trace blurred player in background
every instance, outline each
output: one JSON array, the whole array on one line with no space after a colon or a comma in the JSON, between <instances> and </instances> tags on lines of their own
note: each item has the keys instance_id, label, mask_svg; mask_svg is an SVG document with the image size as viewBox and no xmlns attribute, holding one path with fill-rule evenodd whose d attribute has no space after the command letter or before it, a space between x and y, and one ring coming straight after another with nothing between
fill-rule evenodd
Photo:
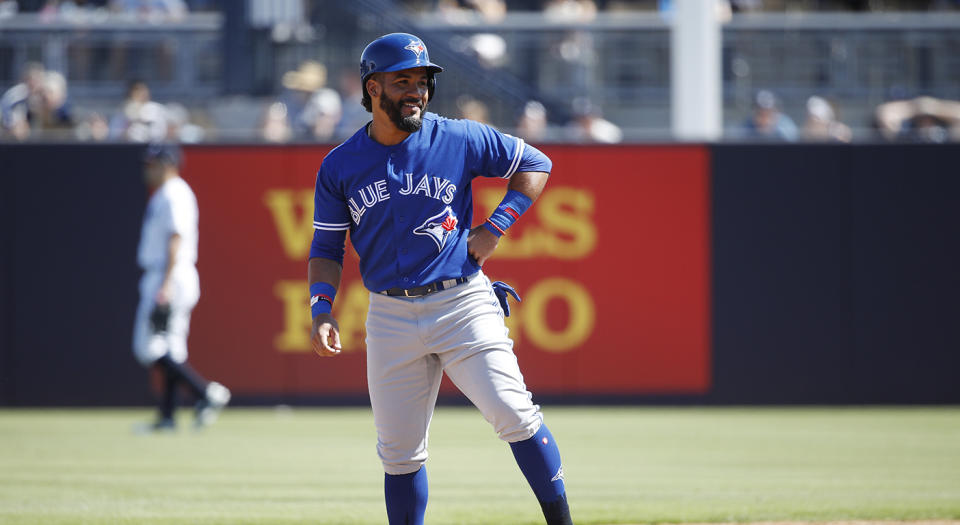
<instances>
[{"instance_id":1,"label":"blurred player in background","mask_svg":"<svg viewBox=\"0 0 960 525\"><path fill-rule=\"evenodd\" d=\"M174 417L179 387L185 384L196 401L195 424L198 429L213 422L222 408L229 402L231 392L221 384L205 380L187 362L187 340L191 312L199 298L199 280L196 268L198 237L198 211L196 198L190 187L178 174L182 151L174 145L156 144L148 147L145 160L145 175L147 186L153 191L146 208L138 251L138 262L144 272L140 282L140 298L134 329L134 355L144 367L157 367L163 374L163 387L158 418L148 429L156 431L173 430L176 425Z\"/></svg>"},{"instance_id":2,"label":"blurred player in background","mask_svg":"<svg viewBox=\"0 0 960 525\"><path fill-rule=\"evenodd\" d=\"M314 237L308 267L313 321L312 344L320 356L332 357L342 353L338 327L331 311L340 282L347 230L360 259L360 271L371 301L367 318L367 380L378 438L378 451L385 471L384 490L389 524L422 525L429 493L426 468L428 431L443 373L466 395L509 446L536 497L549 525L572 525L558 447L524 383L503 317L510 314L506 294L519 298L507 284L489 281L481 269L509 228L541 194L553 164L543 153L514 137L472 120L450 120L425 111L441 67L430 62L426 47L417 36L395 32L371 42L360 56L364 106L374 119L326 156L316 177ZM510 179L505 197L487 221L472 229L472 179L478 176Z\"/></svg>"}]
</instances>

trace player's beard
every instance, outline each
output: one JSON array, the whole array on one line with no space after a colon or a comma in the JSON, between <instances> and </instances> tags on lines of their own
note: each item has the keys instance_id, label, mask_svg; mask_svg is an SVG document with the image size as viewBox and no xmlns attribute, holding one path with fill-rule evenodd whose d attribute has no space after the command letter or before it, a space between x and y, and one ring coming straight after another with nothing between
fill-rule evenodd
<instances>
[{"instance_id":1,"label":"player's beard","mask_svg":"<svg viewBox=\"0 0 960 525\"><path fill-rule=\"evenodd\" d=\"M403 117L401 112L404 102L403 98L395 103L385 96L381 96L379 105L399 130L410 133L419 131L422 125L422 116L426 109L426 102L421 106L419 114ZM410 102L414 102L419 105L421 101L416 101L410 100Z\"/></svg>"}]
</instances>

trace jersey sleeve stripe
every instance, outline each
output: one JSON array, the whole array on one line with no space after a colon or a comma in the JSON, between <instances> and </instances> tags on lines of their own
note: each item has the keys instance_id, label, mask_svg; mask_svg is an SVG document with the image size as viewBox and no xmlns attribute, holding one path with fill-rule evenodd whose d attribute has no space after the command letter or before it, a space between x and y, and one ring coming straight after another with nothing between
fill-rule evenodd
<instances>
[{"instance_id":1,"label":"jersey sleeve stripe","mask_svg":"<svg viewBox=\"0 0 960 525\"><path fill-rule=\"evenodd\" d=\"M350 223L325 223L314 221L313 224L314 229L320 230L331 231L339 231L348 230Z\"/></svg>"},{"instance_id":2,"label":"jersey sleeve stripe","mask_svg":"<svg viewBox=\"0 0 960 525\"><path fill-rule=\"evenodd\" d=\"M522 153L524 148L524 142L522 138L517 137L517 147L513 159L509 168L507 172L501 177L506 179L511 177L519 166L522 157Z\"/></svg>"}]
</instances>

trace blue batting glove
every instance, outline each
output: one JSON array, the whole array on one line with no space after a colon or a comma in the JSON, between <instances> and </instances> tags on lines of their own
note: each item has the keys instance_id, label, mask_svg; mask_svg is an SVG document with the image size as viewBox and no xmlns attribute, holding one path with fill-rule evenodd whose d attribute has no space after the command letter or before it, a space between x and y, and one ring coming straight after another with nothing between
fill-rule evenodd
<instances>
[{"instance_id":1,"label":"blue batting glove","mask_svg":"<svg viewBox=\"0 0 960 525\"><path fill-rule=\"evenodd\" d=\"M504 282L500 281L493 281L492 286L493 290L499 301L502 309L506 317L510 317L510 307L507 298L508 294L512 296L517 302L522 302L522 300L516 291L511 286Z\"/></svg>"}]
</instances>

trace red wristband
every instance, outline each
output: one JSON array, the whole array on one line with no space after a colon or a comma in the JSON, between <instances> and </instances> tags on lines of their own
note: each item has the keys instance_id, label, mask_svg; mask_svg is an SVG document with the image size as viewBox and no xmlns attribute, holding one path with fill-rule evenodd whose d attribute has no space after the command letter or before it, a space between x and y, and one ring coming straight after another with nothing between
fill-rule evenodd
<instances>
[{"instance_id":1,"label":"red wristband","mask_svg":"<svg viewBox=\"0 0 960 525\"><path fill-rule=\"evenodd\" d=\"M490 227L495 228L496 232L491 231L491 233L493 233L498 236L498 237L504 235L505 235L505 231L498 226L494 223L488 218L484 224L484 226L487 226L489 231ZM499 235L497 235L498 231Z\"/></svg>"}]
</instances>

